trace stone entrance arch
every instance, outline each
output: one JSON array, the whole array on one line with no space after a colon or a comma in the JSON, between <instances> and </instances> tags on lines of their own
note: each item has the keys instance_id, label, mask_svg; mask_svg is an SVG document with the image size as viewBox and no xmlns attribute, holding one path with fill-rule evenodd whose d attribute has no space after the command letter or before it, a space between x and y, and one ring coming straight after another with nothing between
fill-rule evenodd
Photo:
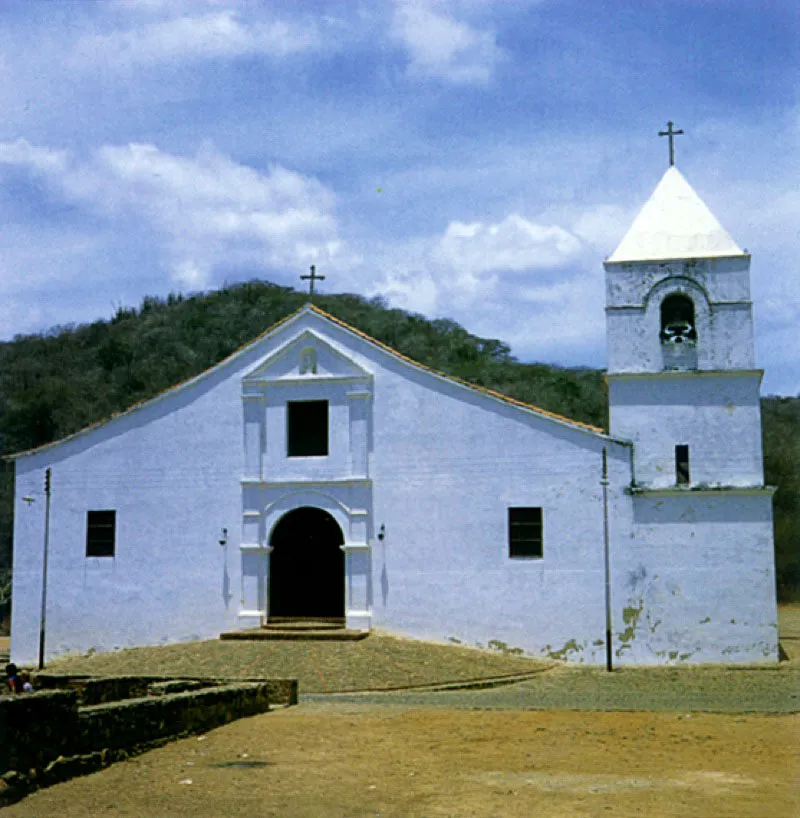
<instances>
[{"instance_id":1,"label":"stone entrance arch","mask_svg":"<svg viewBox=\"0 0 800 818\"><path fill-rule=\"evenodd\" d=\"M344 543L344 536L339 525L331 514L321 508L302 506L285 513L275 526L270 536L269 603L269 617L330 618L345 617L345 556L341 547Z\"/></svg>"}]
</instances>

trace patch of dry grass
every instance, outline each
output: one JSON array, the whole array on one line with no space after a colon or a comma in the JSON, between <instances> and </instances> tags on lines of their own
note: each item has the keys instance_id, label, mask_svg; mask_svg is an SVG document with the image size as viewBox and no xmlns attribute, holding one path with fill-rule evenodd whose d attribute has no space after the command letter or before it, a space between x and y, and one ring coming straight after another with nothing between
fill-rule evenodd
<instances>
[{"instance_id":1,"label":"patch of dry grass","mask_svg":"<svg viewBox=\"0 0 800 818\"><path fill-rule=\"evenodd\" d=\"M545 661L498 652L438 644L374 633L366 639L356 642L298 641L213 641L184 643L160 647L145 647L87 656L56 659L48 665L48 670L57 673L104 675L142 674L172 676L250 678L298 678L301 694L399 688L476 680L539 671L553 664ZM785 691L800 669L800 604L780 605L780 629L782 644L790 660L774 668L747 675L748 685L769 688L764 695L771 702L785 699ZM625 670L628 686L634 677L643 679L657 691L664 688L668 675L686 676L681 686L704 685L713 689L746 683L740 669L685 667L660 672ZM587 669L572 668L576 672L568 677L577 684L595 676ZM566 682L562 677L556 686L560 689ZM590 686L601 686L601 682L591 682ZM795 708L782 705L778 710Z\"/></svg>"},{"instance_id":2,"label":"patch of dry grass","mask_svg":"<svg viewBox=\"0 0 800 818\"><path fill-rule=\"evenodd\" d=\"M443 645L373 633L366 639L355 642L313 641L213 641L184 643L160 647L145 647L79 657L57 659L48 664L47 670L54 673L102 675L125 675L130 674L203 677L262 678L298 678L301 693L312 693L370 689L375 690L482 679L537 671L552 664L533 659L455 646Z\"/></svg>"}]
</instances>

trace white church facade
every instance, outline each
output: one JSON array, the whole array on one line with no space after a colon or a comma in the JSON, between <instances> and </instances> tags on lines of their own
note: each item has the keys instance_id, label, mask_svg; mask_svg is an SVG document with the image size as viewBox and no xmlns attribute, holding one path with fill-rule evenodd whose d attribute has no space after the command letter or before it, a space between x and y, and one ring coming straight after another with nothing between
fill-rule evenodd
<instances>
[{"instance_id":1,"label":"white church facade","mask_svg":"<svg viewBox=\"0 0 800 818\"><path fill-rule=\"evenodd\" d=\"M61 441L15 455L16 474L11 658L18 663L35 663L39 646L45 529L43 486L48 468L51 474L46 612L46 655L213 638L226 631L255 628L276 617L343 618L350 629L383 631L419 638L522 649L527 653L603 665L609 645L614 665L686 662L775 662L778 656L771 490L763 481L759 392L761 372L755 368L748 255L735 244L674 167L669 170L606 265L610 428L608 433L430 371L309 304L210 370L142 404Z\"/></svg>"}]
</instances>

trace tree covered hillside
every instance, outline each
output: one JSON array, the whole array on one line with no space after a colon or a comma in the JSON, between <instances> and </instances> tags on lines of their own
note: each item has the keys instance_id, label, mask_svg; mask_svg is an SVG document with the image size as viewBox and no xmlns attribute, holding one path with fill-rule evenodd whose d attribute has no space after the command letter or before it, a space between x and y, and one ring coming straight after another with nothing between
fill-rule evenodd
<instances>
[{"instance_id":1,"label":"tree covered hillside","mask_svg":"<svg viewBox=\"0 0 800 818\"><path fill-rule=\"evenodd\" d=\"M167 299L145 298L139 309L119 309L113 319L79 326L62 326L42 335L21 336L0 345L0 454L7 454L53 441L128 407L205 370L303 305L308 297L291 289L255 281L193 296L170 295ZM420 363L575 419L603 427L607 426L607 398L601 371L519 363L502 341L475 337L451 320L433 320L388 307L379 299L368 300L354 295L318 295L314 303L326 311ZM767 481L782 486L776 498L776 527L782 594L800 586L800 559L794 554L800 505L798 485L800 399L765 399L764 404ZM12 464L4 464L0 473L0 569L10 561Z\"/></svg>"}]
</instances>

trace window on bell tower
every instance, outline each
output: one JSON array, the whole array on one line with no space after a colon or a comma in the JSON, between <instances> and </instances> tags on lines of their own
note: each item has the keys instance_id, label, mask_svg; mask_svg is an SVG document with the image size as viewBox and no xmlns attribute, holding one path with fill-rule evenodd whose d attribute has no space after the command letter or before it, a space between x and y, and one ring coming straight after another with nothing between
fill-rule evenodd
<instances>
[{"instance_id":1,"label":"window on bell tower","mask_svg":"<svg viewBox=\"0 0 800 818\"><path fill-rule=\"evenodd\" d=\"M676 485L688 485L690 481L689 446L685 444L680 444L675 446L675 453Z\"/></svg>"}]
</instances>

